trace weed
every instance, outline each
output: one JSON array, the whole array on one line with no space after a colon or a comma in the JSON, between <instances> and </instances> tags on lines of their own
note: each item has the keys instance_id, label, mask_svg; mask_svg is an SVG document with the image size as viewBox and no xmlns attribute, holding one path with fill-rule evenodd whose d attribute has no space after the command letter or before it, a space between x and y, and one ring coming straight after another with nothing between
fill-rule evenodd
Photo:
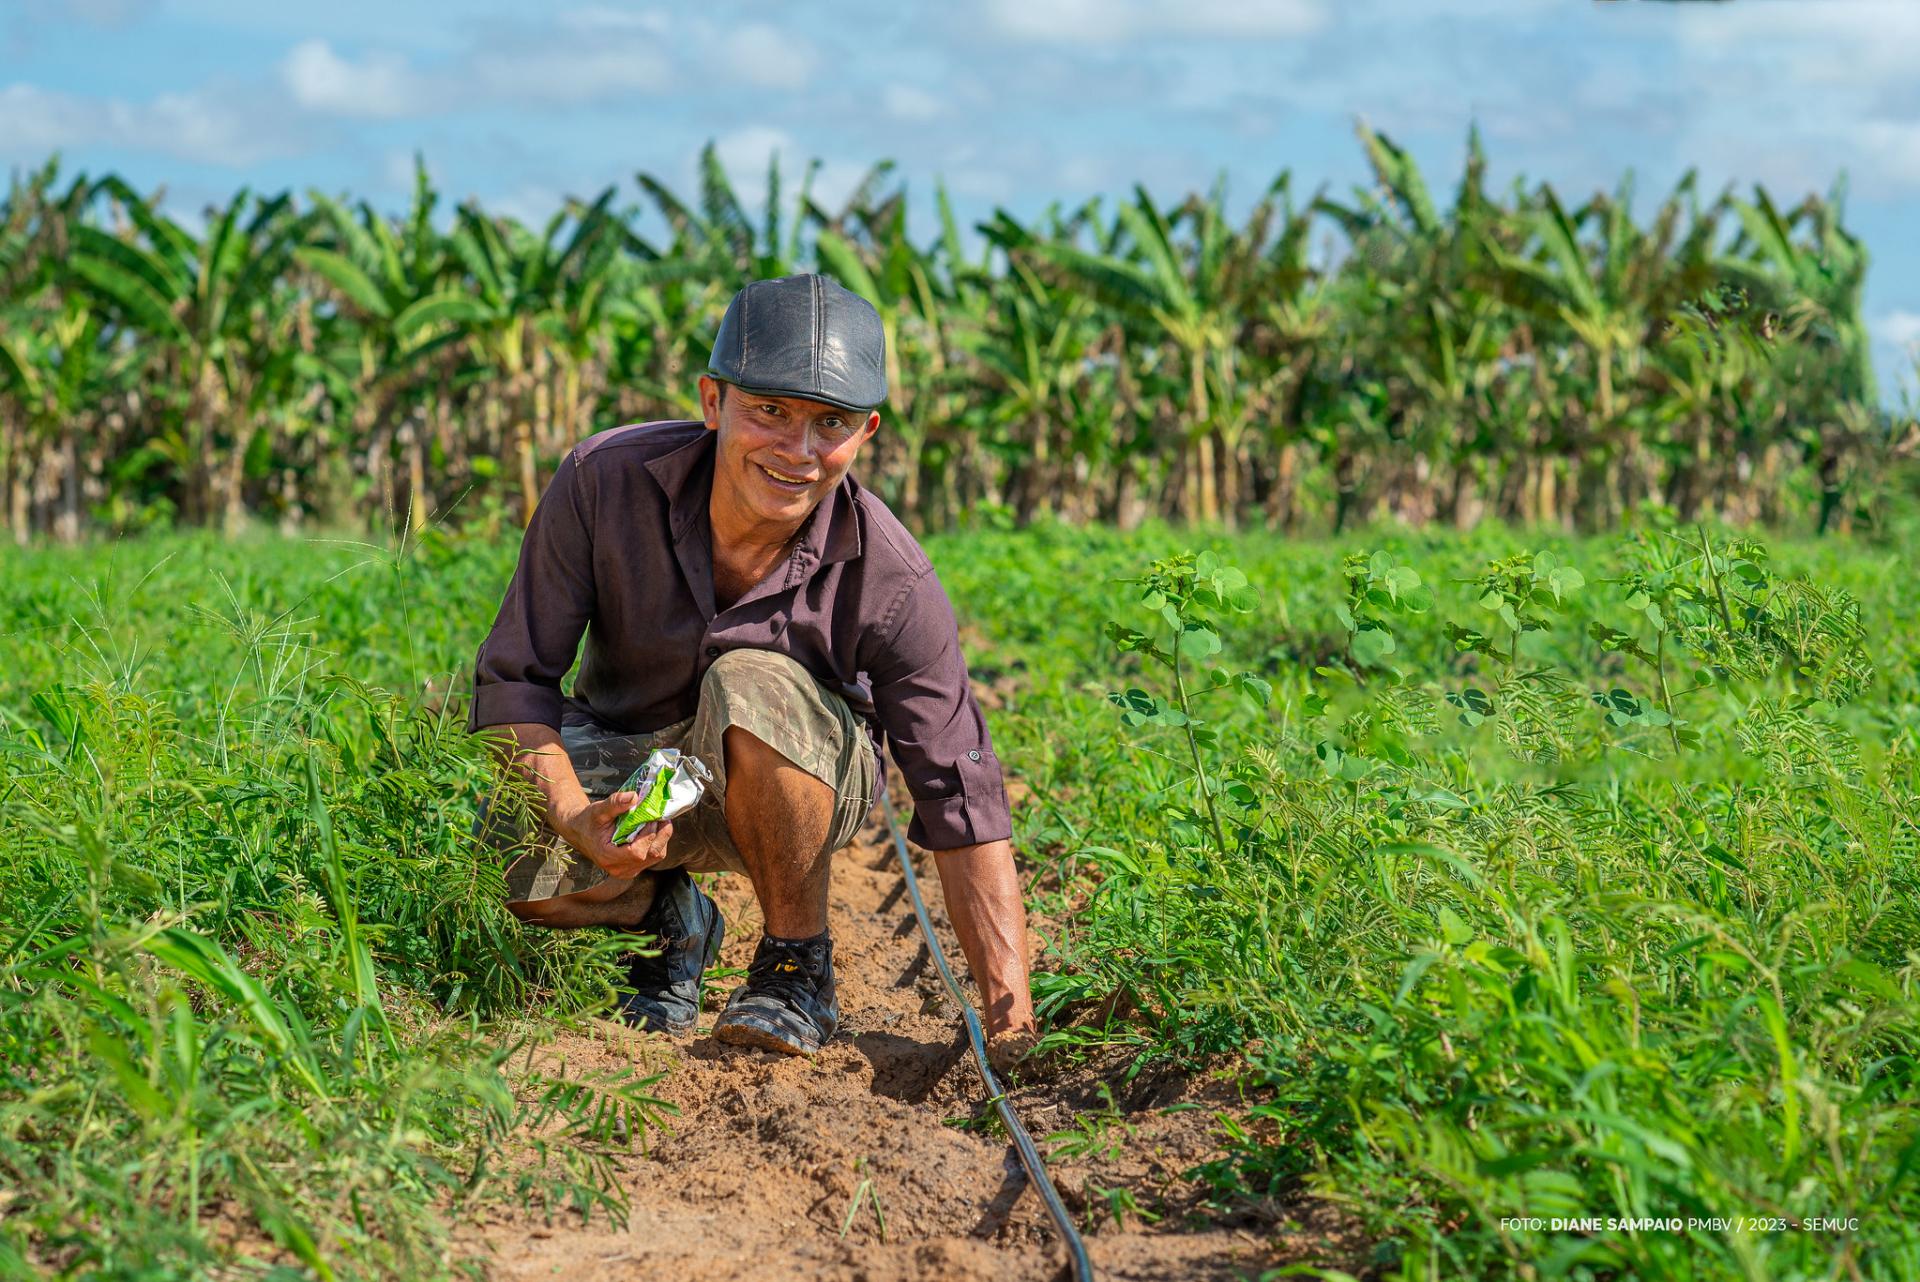
<instances>
[{"instance_id":1,"label":"weed","mask_svg":"<svg viewBox=\"0 0 1920 1282\"><path fill-rule=\"evenodd\" d=\"M1045 1137L1051 1147L1048 1154L1051 1159L1074 1161L1096 1156L1112 1162L1118 1156L1135 1133L1135 1128L1125 1121L1108 1084L1102 1081L1097 1087L1104 1102L1100 1108L1082 1111L1073 1116L1071 1128L1057 1131Z\"/></svg>"},{"instance_id":2,"label":"weed","mask_svg":"<svg viewBox=\"0 0 1920 1282\"><path fill-rule=\"evenodd\" d=\"M888 1232L883 1208L877 1187L872 1177L868 1176L860 1179L851 1198L839 1235L843 1239L847 1236L863 1206L870 1206L877 1227L881 1242L886 1243ZM855 1162L855 1175L869 1165L870 1158L862 1157Z\"/></svg>"}]
</instances>

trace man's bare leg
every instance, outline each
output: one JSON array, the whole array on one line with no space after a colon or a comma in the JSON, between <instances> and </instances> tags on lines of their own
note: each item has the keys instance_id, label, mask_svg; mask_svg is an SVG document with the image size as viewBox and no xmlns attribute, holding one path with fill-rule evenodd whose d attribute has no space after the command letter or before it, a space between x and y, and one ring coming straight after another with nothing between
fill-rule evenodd
<instances>
[{"instance_id":1,"label":"man's bare leg","mask_svg":"<svg viewBox=\"0 0 1920 1282\"><path fill-rule=\"evenodd\" d=\"M839 1019L831 961L832 943L827 931L831 835L836 789L804 771L760 739L736 726L724 731L727 766L726 823L754 885L766 931L755 952L746 983L735 989L713 1028L716 1040L790 1054L814 1054L834 1035Z\"/></svg>"},{"instance_id":2,"label":"man's bare leg","mask_svg":"<svg viewBox=\"0 0 1920 1282\"><path fill-rule=\"evenodd\" d=\"M510 901L506 907L520 920L530 924L559 929L582 927L636 927L654 902L655 882L651 874L643 874L616 888L608 881L587 890L540 900Z\"/></svg>"},{"instance_id":3,"label":"man's bare leg","mask_svg":"<svg viewBox=\"0 0 1920 1282\"><path fill-rule=\"evenodd\" d=\"M809 939L827 930L830 853L827 849L836 801L835 790L741 727L729 726L723 736L726 765L725 816L730 835L747 868L761 906L766 934L781 939Z\"/></svg>"}]
</instances>

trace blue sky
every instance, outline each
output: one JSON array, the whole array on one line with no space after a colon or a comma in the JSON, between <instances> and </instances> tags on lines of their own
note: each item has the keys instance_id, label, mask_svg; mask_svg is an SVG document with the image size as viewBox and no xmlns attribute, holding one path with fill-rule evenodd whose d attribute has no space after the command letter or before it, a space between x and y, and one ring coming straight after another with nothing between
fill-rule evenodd
<instances>
[{"instance_id":1,"label":"blue sky","mask_svg":"<svg viewBox=\"0 0 1920 1282\"><path fill-rule=\"evenodd\" d=\"M790 176L817 155L823 195L843 194L874 159L895 159L922 213L937 176L969 221L1000 205L1026 217L1053 200L1123 192L1137 179L1168 199L1224 173L1243 204L1286 167L1301 188L1342 191L1365 176L1352 125L1361 116L1415 151L1437 189L1454 185L1470 121L1482 125L1497 182L1523 175L1580 196L1634 168L1642 211L1694 165L1708 188L1763 182L1787 203L1848 173L1850 221L1874 253L1868 308L1883 386L1911 383L1920 312L1920 0L1734 0L1727 4L1575 0L981 0L675 4L622 0L537 4L466 0L0 0L0 164L35 164L57 148L73 168L120 171L145 189L164 182L177 215L240 187L344 190L398 208L418 149L445 191L538 219L568 193L591 193L645 170L685 190L702 143L715 138L744 190L760 188L770 150Z\"/></svg>"}]
</instances>

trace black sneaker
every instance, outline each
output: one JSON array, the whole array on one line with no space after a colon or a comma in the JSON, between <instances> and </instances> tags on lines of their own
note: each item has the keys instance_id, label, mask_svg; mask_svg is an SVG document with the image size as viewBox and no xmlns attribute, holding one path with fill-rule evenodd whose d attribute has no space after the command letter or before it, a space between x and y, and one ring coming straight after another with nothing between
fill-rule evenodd
<instances>
[{"instance_id":1,"label":"black sneaker","mask_svg":"<svg viewBox=\"0 0 1920 1282\"><path fill-rule=\"evenodd\" d=\"M832 1037L838 1022L831 939L824 934L812 941L792 942L763 937L750 964L747 981L735 990L715 1025L714 1036L722 1042L798 1055L813 1055Z\"/></svg>"},{"instance_id":2,"label":"black sneaker","mask_svg":"<svg viewBox=\"0 0 1920 1282\"><path fill-rule=\"evenodd\" d=\"M701 975L719 954L724 936L724 922L715 902L699 889L683 868L654 874L656 885L654 902L634 930L655 936L659 956L625 955L630 991L621 999L619 1017L639 1028L681 1036L691 1031L698 1017Z\"/></svg>"}]
</instances>

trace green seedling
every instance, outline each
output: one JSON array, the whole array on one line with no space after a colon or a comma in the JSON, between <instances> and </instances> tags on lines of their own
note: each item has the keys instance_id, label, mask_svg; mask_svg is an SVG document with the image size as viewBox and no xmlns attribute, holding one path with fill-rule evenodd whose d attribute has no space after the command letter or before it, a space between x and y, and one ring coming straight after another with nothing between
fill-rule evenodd
<instances>
[{"instance_id":1,"label":"green seedling","mask_svg":"<svg viewBox=\"0 0 1920 1282\"><path fill-rule=\"evenodd\" d=\"M1097 1089L1104 1102L1101 1107L1075 1114L1070 1128L1048 1134L1049 1158L1080 1161L1095 1156L1111 1162L1119 1156L1136 1129L1126 1121L1107 1083L1101 1081Z\"/></svg>"},{"instance_id":2,"label":"green seedling","mask_svg":"<svg viewBox=\"0 0 1920 1282\"><path fill-rule=\"evenodd\" d=\"M877 1226L881 1242L885 1244L889 1238L884 1211L875 1181L869 1176L860 1180L855 1189L839 1233L840 1238L846 1238L863 1206L870 1206ZM855 1162L855 1174L869 1166L870 1158L862 1157Z\"/></svg>"}]
</instances>

